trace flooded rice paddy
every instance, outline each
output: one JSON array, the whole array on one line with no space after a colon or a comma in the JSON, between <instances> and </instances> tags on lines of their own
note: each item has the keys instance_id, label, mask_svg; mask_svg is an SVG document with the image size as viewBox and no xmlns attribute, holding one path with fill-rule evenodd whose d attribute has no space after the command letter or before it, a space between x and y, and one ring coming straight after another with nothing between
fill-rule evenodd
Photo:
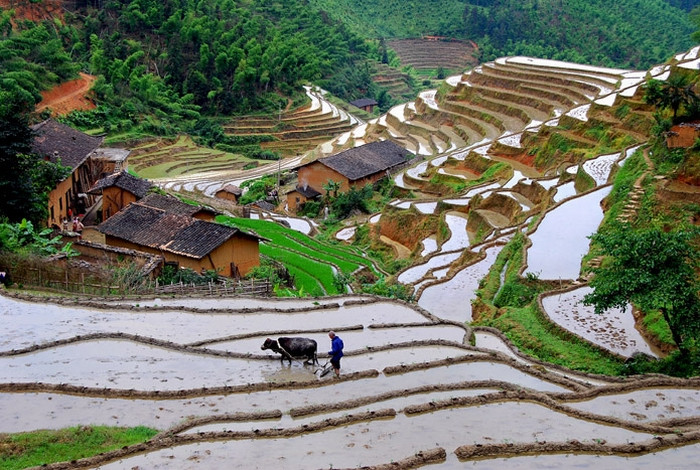
<instances>
[{"instance_id":1,"label":"flooded rice paddy","mask_svg":"<svg viewBox=\"0 0 700 470\"><path fill-rule=\"evenodd\" d=\"M620 381L578 374L546 365L520 355L503 337L480 331L474 337L464 318L451 318L453 307L428 309L397 302L359 296L335 297L316 301L226 298L171 298L146 301L95 301L58 304L46 300L36 303L3 295L0 299L0 315L7 332L0 344L0 416L0 433L84 425L149 426L165 431L141 448L126 448L85 461L84 468L317 468L349 468L390 465L438 468L497 467L507 459L522 459L526 468L544 461L509 455L503 444L539 446L550 442L553 450L536 457L551 459L551 466L566 462L558 451L576 441L586 446L626 445L673 433L672 426L695 421L700 413L700 383L659 378L651 382ZM283 362L273 353L259 349L265 338L285 335L311 337L319 343L319 365ZM657 455L685 469L694 440L638 457L597 452L602 460L581 460L586 469L594 462L654 462ZM317 374L327 359L328 329L335 329L346 343L341 379ZM463 455L475 443L490 454L477 461ZM484 265L497 254L500 244L486 249Z\"/></svg>"}]
</instances>

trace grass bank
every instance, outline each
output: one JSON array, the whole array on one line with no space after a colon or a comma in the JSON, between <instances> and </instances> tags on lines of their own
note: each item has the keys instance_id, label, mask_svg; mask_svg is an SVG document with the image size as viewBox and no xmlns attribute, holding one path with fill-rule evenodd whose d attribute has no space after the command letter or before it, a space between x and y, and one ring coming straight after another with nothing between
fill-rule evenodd
<instances>
[{"instance_id":1,"label":"grass bank","mask_svg":"<svg viewBox=\"0 0 700 470\"><path fill-rule=\"evenodd\" d=\"M100 426L81 426L58 430L45 430L14 434L0 434L0 468L7 470L23 469L58 462L66 462L88 457L146 441L157 434L156 430L144 427L126 428L116 428Z\"/></svg>"}]
</instances>

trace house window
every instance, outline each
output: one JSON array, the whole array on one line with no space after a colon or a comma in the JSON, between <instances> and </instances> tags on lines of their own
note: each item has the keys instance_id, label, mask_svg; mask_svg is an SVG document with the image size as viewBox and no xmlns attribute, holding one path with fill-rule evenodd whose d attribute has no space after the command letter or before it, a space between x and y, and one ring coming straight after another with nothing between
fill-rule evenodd
<instances>
[{"instance_id":1,"label":"house window","mask_svg":"<svg viewBox=\"0 0 700 470\"><path fill-rule=\"evenodd\" d=\"M59 198L59 211L62 212L63 210L63 202L62 204L63 199L61 198Z\"/></svg>"}]
</instances>

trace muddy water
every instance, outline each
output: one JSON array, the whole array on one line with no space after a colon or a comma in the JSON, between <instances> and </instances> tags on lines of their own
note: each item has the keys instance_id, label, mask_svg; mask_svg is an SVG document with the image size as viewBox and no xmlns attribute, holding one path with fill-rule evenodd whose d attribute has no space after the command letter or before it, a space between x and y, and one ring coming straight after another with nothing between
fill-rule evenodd
<instances>
[{"instance_id":1,"label":"muddy water","mask_svg":"<svg viewBox=\"0 0 700 470\"><path fill-rule=\"evenodd\" d=\"M432 269L448 265L457 259L462 254L458 252L432 256L427 262L410 268L405 271L398 276L398 282L405 284L411 284L416 282Z\"/></svg>"},{"instance_id":2,"label":"muddy water","mask_svg":"<svg viewBox=\"0 0 700 470\"><path fill-rule=\"evenodd\" d=\"M442 245L441 250L444 252L468 247L470 244L466 229L467 223L467 218L464 213L454 212L448 212L445 216L445 221L450 231L451 235L449 239Z\"/></svg>"},{"instance_id":3,"label":"muddy water","mask_svg":"<svg viewBox=\"0 0 700 470\"><path fill-rule=\"evenodd\" d=\"M264 354L257 360L190 354L123 341L88 341L17 356L0 357L0 370L5 381L16 383L68 384L78 386L146 390L178 390L205 387L244 385L250 383L307 380L313 378L313 367L304 366L301 361L294 361L287 371L280 374L280 363L275 356L270 355L270 360L264 360ZM460 357L469 353L457 347L441 346L419 346L415 347L398 347L379 353L361 352L349 362L349 367L343 367L349 372L433 361L449 357ZM346 343L346 351L351 352L350 345Z\"/></svg>"},{"instance_id":4,"label":"muddy water","mask_svg":"<svg viewBox=\"0 0 700 470\"><path fill-rule=\"evenodd\" d=\"M532 245L527 251L527 273L538 275L540 279L575 279L579 276L581 260L588 251L590 242L588 236L595 232L603 217L600 201L609 194L611 186L598 189L580 197L574 198L556 207L547 213L535 232L530 237Z\"/></svg>"},{"instance_id":5,"label":"muddy water","mask_svg":"<svg viewBox=\"0 0 700 470\"><path fill-rule=\"evenodd\" d=\"M400 343L414 341L424 341L434 339L443 339L462 344L466 330L457 326L445 325L405 326L398 328L366 328L362 330L357 330L338 332L348 348L358 349L370 346L374 347L394 343ZM231 341L216 343L206 345L207 348L243 353L265 353L259 350L267 335ZM319 354L324 353L330 348L330 341L326 333L302 333L294 335L307 337L317 341ZM273 357L272 352L266 351Z\"/></svg>"},{"instance_id":6,"label":"muddy water","mask_svg":"<svg viewBox=\"0 0 700 470\"><path fill-rule=\"evenodd\" d=\"M436 316L443 319L461 322L470 322L472 318L471 307L471 302L475 297L475 293L479 282L487 273L503 246L499 245L487 249L485 259L463 269L448 281L428 287L423 291L418 301L419 305Z\"/></svg>"},{"instance_id":7,"label":"muddy water","mask_svg":"<svg viewBox=\"0 0 700 470\"><path fill-rule=\"evenodd\" d=\"M229 309L233 310L246 309L288 309L311 308L321 305L338 304L342 305L346 302L367 299L367 297L357 296L345 296L341 297L319 298L267 298L233 297L184 298L183 297L173 298L164 297L153 299L143 299L135 301L116 301L112 302L99 300L100 302L109 305L131 305L144 307L153 306L181 306L185 308L210 309ZM0 306L5 302L0 297Z\"/></svg>"},{"instance_id":8,"label":"muddy water","mask_svg":"<svg viewBox=\"0 0 700 470\"><path fill-rule=\"evenodd\" d=\"M585 411L596 413L603 413L607 415L630 421L645 422L676 418L688 418L700 415L700 390L694 389L648 389L628 393L599 397L586 401L575 403L569 403L569 406Z\"/></svg>"},{"instance_id":9,"label":"muddy water","mask_svg":"<svg viewBox=\"0 0 700 470\"><path fill-rule=\"evenodd\" d=\"M349 240L355 235L356 227L350 227L339 230L336 234L335 238L343 241L347 241Z\"/></svg>"},{"instance_id":10,"label":"muddy water","mask_svg":"<svg viewBox=\"0 0 700 470\"><path fill-rule=\"evenodd\" d=\"M553 199L555 203L558 203L577 194L575 188L574 183L575 182L571 181L558 186L557 185L557 190L555 195Z\"/></svg>"},{"instance_id":11,"label":"muddy water","mask_svg":"<svg viewBox=\"0 0 700 470\"><path fill-rule=\"evenodd\" d=\"M208 416L239 412L279 410L286 414L292 408L351 400L391 392L397 392L404 397L406 389L424 386L455 384L460 382L492 379L506 381L519 386L542 391L565 392L564 388L539 379L507 365L485 362L464 363L389 376L381 375L375 378L356 381L338 382L331 378L320 379L324 385L322 389L285 389L260 392L228 394L168 400L148 400L106 399L45 393L0 394L0 415L4 416L0 424L0 432L18 432L44 428L56 429L88 422L94 424L133 426L141 424L164 429L180 422L188 416ZM265 372L279 383L291 380L317 380L313 367L308 367L280 365L278 361L271 361ZM355 366L356 357L350 356L342 360L343 371L347 372ZM289 417L283 417L282 422L289 421Z\"/></svg>"},{"instance_id":12,"label":"muddy water","mask_svg":"<svg viewBox=\"0 0 700 470\"><path fill-rule=\"evenodd\" d=\"M343 306L336 308L292 312L226 313L203 314L184 311L152 311L148 312L88 309L77 306L67 307L21 302L0 295L0 318L7 327L0 341L0 351L25 348L29 346L91 333L125 333L181 343L185 343L251 332L297 330L306 325L313 325L317 328L330 330L355 325L362 322L372 323L423 322L426 318L410 306L392 302L376 302L368 306L358 305ZM193 304L201 304L205 309L206 301L189 300ZM314 300L307 300L304 304L312 308ZM215 302L226 302L223 298Z\"/></svg>"},{"instance_id":13,"label":"muddy water","mask_svg":"<svg viewBox=\"0 0 700 470\"><path fill-rule=\"evenodd\" d=\"M437 251L437 243L435 235L431 235L422 241L423 249L421 252L421 257L423 257L436 251Z\"/></svg>"},{"instance_id":14,"label":"muddy water","mask_svg":"<svg viewBox=\"0 0 700 470\"><path fill-rule=\"evenodd\" d=\"M593 159L587 161L583 163L583 168L595 181L598 186L605 184L609 178L612 167L621 155L619 151L618 153L606 155L602 155Z\"/></svg>"},{"instance_id":15,"label":"muddy water","mask_svg":"<svg viewBox=\"0 0 700 470\"><path fill-rule=\"evenodd\" d=\"M448 462L458 463L451 453L460 445L483 442L530 442L536 440L577 440L588 443L594 438L623 443L629 440L646 439L648 435L576 420L530 403L507 403L445 410L408 417L400 413L394 418L353 424L340 428L292 438L248 440L204 443L171 448L129 458L100 468L156 468L174 462L183 463L182 468L216 468L250 468L251 462L255 462L255 468L281 467L287 469L299 469L337 467L343 468L377 464L399 460L428 448L443 447L448 453ZM245 455L247 459L230 459L237 455Z\"/></svg>"},{"instance_id":16,"label":"muddy water","mask_svg":"<svg viewBox=\"0 0 700 470\"><path fill-rule=\"evenodd\" d=\"M434 213L437 206L437 202L425 202L423 203L414 203L413 206L420 212L424 214L432 214Z\"/></svg>"},{"instance_id":17,"label":"muddy water","mask_svg":"<svg viewBox=\"0 0 700 470\"><path fill-rule=\"evenodd\" d=\"M700 445L695 444L639 456L626 457L615 455L558 454L482 460L476 460L463 463L464 468L474 468L480 470L501 470L505 468L532 469L557 469L568 468L606 470L635 469L672 469L676 470L689 469L696 469L698 465L698 455L700 455ZM438 465L430 468L449 468L451 467Z\"/></svg>"},{"instance_id":18,"label":"muddy water","mask_svg":"<svg viewBox=\"0 0 700 470\"><path fill-rule=\"evenodd\" d=\"M599 315L594 312L594 307L585 305L582 302L585 295L593 291L590 287L585 286L578 289L559 294L544 297L541 302L547 314L554 322L591 342L618 354L628 357L637 352L655 355L654 351L635 328L631 305L624 309L611 309Z\"/></svg>"}]
</instances>

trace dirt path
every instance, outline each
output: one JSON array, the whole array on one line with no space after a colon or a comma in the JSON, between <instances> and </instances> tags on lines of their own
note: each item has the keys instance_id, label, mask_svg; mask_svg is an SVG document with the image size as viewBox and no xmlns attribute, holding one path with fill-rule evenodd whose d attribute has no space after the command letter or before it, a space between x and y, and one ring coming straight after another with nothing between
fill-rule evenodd
<instances>
[{"instance_id":1,"label":"dirt path","mask_svg":"<svg viewBox=\"0 0 700 470\"><path fill-rule=\"evenodd\" d=\"M58 85L50 90L42 92L42 100L37 106L36 111L40 112L46 109L50 109L53 115L64 115L76 110L88 110L93 109L97 106L87 95L96 77L80 72L80 78Z\"/></svg>"}]
</instances>

